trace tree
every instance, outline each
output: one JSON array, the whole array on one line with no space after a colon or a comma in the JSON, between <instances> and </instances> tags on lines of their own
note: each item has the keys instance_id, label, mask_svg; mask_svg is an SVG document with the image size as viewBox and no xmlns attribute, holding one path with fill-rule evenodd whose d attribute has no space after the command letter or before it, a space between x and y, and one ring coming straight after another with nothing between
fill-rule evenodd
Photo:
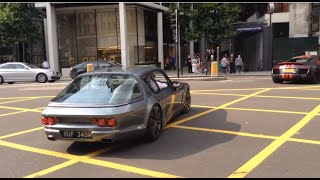
<instances>
[{"instance_id":1,"label":"tree","mask_svg":"<svg viewBox=\"0 0 320 180\"><path fill-rule=\"evenodd\" d=\"M192 11L189 9L191 4L181 3L178 9L184 14L180 16L181 35L184 35L181 38L187 41L194 40L199 40L204 37L210 45L217 45L220 41L231 37L235 35L235 32L233 26L239 19L241 11L241 5L234 3L194 3L194 10ZM170 7L170 11L172 11L176 8L175 3Z\"/></svg>"},{"instance_id":2,"label":"tree","mask_svg":"<svg viewBox=\"0 0 320 180\"><path fill-rule=\"evenodd\" d=\"M15 47L21 43L25 43L36 40L41 38L41 34L39 26L39 22L36 21L41 18L41 14L33 7L33 3L0 3L0 47Z\"/></svg>"}]
</instances>

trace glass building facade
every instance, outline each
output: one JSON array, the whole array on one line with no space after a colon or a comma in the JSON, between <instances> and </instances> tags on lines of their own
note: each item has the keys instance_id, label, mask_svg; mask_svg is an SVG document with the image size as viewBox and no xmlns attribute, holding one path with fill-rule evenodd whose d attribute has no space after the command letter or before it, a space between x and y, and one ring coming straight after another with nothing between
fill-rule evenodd
<instances>
[{"instance_id":1,"label":"glass building facade","mask_svg":"<svg viewBox=\"0 0 320 180\"><path fill-rule=\"evenodd\" d=\"M60 68L67 68L85 61L100 59L100 60L115 61L121 63L120 34L119 11L118 6L104 6L97 8L86 8L86 10L57 10L56 14L57 20L58 48ZM157 31L157 12L135 5L127 5L126 8L127 28L128 48L130 59L135 65L142 64L153 64L158 62Z\"/></svg>"}]
</instances>

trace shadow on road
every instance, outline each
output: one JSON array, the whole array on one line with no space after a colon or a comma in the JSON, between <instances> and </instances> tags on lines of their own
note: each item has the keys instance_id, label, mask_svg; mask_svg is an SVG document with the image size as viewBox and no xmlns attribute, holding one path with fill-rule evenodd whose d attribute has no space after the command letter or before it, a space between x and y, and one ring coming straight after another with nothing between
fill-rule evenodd
<instances>
[{"instance_id":1,"label":"shadow on road","mask_svg":"<svg viewBox=\"0 0 320 180\"><path fill-rule=\"evenodd\" d=\"M127 143L124 147L119 148L110 152L99 155L96 157L106 157L132 159L152 159L167 160L183 158L192 155L196 154L220 144L225 143L233 139L236 135L232 135L217 133L175 128L170 128L163 131L159 139L153 142L146 142L139 139L122 142L119 143ZM238 124L226 121L227 115L227 111L223 110L218 110L205 116L207 117L202 116L190 121L199 121L198 123L204 122L210 124L211 128L216 126L219 129L225 129L235 131L240 131L241 126ZM87 151L87 153L109 146L113 146L116 144L87 143L74 143L66 150L71 154L82 154ZM189 113L175 118L173 122L178 121L193 114L196 114L205 110L198 108L192 108ZM181 125L186 125L182 123Z\"/></svg>"}]
</instances>

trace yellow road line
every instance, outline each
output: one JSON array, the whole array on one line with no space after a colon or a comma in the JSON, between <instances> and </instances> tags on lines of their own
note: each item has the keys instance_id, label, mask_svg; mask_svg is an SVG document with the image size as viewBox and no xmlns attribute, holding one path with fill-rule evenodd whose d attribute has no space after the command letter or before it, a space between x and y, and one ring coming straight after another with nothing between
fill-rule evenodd
<instances>
[{"instance_id":1,"label":"yellow road line","mask_svg":"<svg viewBox=\"0 0 320 180\"><path fill-rule=\"evenodd\" d=\"M221 93L209 93L195 92L190 93L192 94L207 95L214 95L229 96L245 96L249 94L235 94Z\"/></svg>"},{"instance_id":2,"label":"yellow road line","mask_svg":"<svg viewBox=\"0 0 320 180\"><path fill-rule=\"evenodd\" d=\"M1 102L0 104L5 104L15 102L25 101L30 100L37 99L35 98L26 98L27 99L12 100L14 101Z\"/></svg>"},{"instance_id":3,"label":"yellow road line","mask_svg":"<svg viewBox=\"0 0 320 180\"><path fill-rule=\"evenodd\" d=\"M37 98L47 98L56 97L54 96L29 96L25 97L14 97L0 98L0 100L13 99L22 99Z\"/></svg>"},{"instance_id":4,"label":"yellow road line","mask_svg":"<svg viewBox=\"0 0 320 180\"><path fill-rule=\"evenodd\" d=\"M124 165L116 163L110 162L94 159L90 159L82 161L83 162L95 165L106 167L114 169L120 170L137 174L144 175L152 177L161 178L182 178L182 177L164 173L159 172L145 169L135 167L131 166Z\"/></svg>"},{"instance_id":5,"label":"yellow road line","mask_svg":"<svg viewBox=\"0 0 320 180\"><path fill-rule=\"evenodd\" d=\"M172 123L167 125L162 129L166 129L171 127L175 125L176 125L189 121L193 119L209 113L213 112L217 110L222 109L226 107L236 103L252 97L264 92L268 91L272 88L269 88L253 93L241 98L235 100L227 103L220 106L215 109L213 109L194 115L189 117Z\"/></svg>"},{"instance_id":6,"label":"yellow road line","mask_svg":"<svg viewBox=\"0 0 320 180\"><path fill-rule=\"evenodd\" d=\"M180 125L176 125L171 127L176 128L185 129L194 130L208 132L220 133L225 134L236 135L249 137L253 137L267 139L276 139L277 137L278 136L273 136L258 134L254 134L250 133L240 132L225 130L214 129L202 128L187 126Z\"/></svg>"},{"instance_id":7,"label":"yellow road line","mask_svg":"<svg viewBox=\"0 0 320 180\"><path fill-rule=\"evenodd\" d=\"M76 159L67 161L67 162L62 163L51 167L38 172L32 174L24 177L25 178L37 178L39 177L53 172L67 167L82 161L83 160L85 160L97 155L108 151L109 150L116 148L118 148L118 146L114 146L110 148L106 148L99 150L95 151L86 155L81 156Z\"/></svg>"},{"instance_id":8,"label":"yellow road line","mask_svg":"<svg viewBox=\"0 0 320 180\"><path fill-rule=\"evenodd\" d=\"M67 161L58 165L54 166L51 167L42 171L37 172L33 174L23 177L24 178L37 178L44 175L48 174L61 169L72 165L79 162L78 160L70 160L68 161Z\"/></svg>"},{"instance_id":9,"label":"yellow road line","mask_svg":"<svg viewBox=\"0 0 320 180\"><path fill-rule=\"evenodd\" d=\"M79 156L72 155L64 153L56 152L57 151L46 150L38 148L22 145L5 141L1 140L0 141L0 145L3 146L8 147L25 151L30 152L46 155L56 157L67 159L73 160L71 159L77 159Z\"/></svg>"},{"instance_id":10,"label":"yellow road line","mask_svg":"<svg viewBox=\"0 0 320 180\"><path fill-rule=\"evenodd\" d=\"M16 112L9 113L3 114L1 114L0 117L7 116L20 113L27 112L25 111L18 111Z\"/></svg>"},{"instance_id":11,"label":"yellow road line","mask_svg":"<svg viewBox=\"0 0 320 180\"><path fill-rule=\"evenodd\" d=\"M15 133L3 136L0 136L0 140L3 139L16 136L19 135L25 134L28 133L35 131L37 131L43 129L43 126L42 126L40 127L39 127L23 131L22 131Z\"/></svg>"},{"instance_id":12,"label":"yellow road line","mask_svg":"<svg viewBox=\"0 0 320 180\"><path fill-rule=\"evenodd\" d=\"M4 109L17 110L21 111L34 112L43 112L40 110L32 109L20 108L16 107L4 106L0 106L0 108Z\"/></svg>"},{"instance_id":13,"label":"yellow road line","mask_svg":"<svg viewBox=\"0 0 320 180\"><path fill-rule=\"evenodd\" d=\"M231 89L221 89L205 90L193 90L189 92L202 92L219 91L231 91L235 90L239 91L254 90L273 89L271 90L288 90L293 89L293 90L297 89L300 90L307 89L320 88L320 86L304 86L300 87L287 87L271 88L247 88Z\"/></svg>"},{"instance_id":14,"label":"yellow road line","mask_svg":"<svg viewBox=\"0 0 320 180\"><path fill-rule=\"evenodd\" d=\"M200 131L217 133L226 134L237 135L239 136L252 137L266 139L275 139L280 138L277 136L265 135L261 134L257 134L242 132L232 131L226 130L210 129L206 128L202 128L187 126L180 125L176 125L172 127L175 128L177 128L184 129ZM317 145L320 145L320 141L304 139L293 138L289 138L288 141L302 143Z\"/></svg>"},{"instance_id":15,"label":"yellow road line","mask_svg":"<svg viewBox=\"0 0 320 180\"><path fill-rule=\"evenodd\" d=\"M227 108L223 108L221 109L230 110L234 110L245 111L262 112L279 113L294 114L305 115L309 113L307 112L303 112L291 111L275 110L259 109L240 108L236 108L226 107ZM211 106L197 105L193 105L190 107L207 108L217 108L219 107Z\"/></svg>"},{"instance_id":16,"label":"yellow road line","mask_svg":"<svg viewBox=\"0 0 320 180\"><path fill-rule=\"evenodd\" d=\"M148 176L155 177L179 177L177 176L168 174L150 170L135 167L116 163L100 160L92 159L87 158L98 153L101 153L102 150L97 151L89 154L90 155L83 156L83 157L54 151L31 147L14 143L8 142L1 140L0 141L0 145L3 146L21 150L50 156L62 158L91 164L120 170ZM42 172L38 174L41 175L41 173L48 173L53 170L58 169L57 170L67 166L67 165L71 165L75 162L71 162L67 163L67 162L60 166L56 166L51 169L42 171Z\"/></svg>"},{"instance_id":17,"label":"yellow road line","mask_svg":"<svg viewBox=\"0 0 320 180\"><path fill-rule=\"evenodd\" d=\"M309 113L301 120L282 135L265 148L251 159L234 172L228 177L230 178L243 178L262 162L275 151L282 145L292 136L302 128L316 116L320 111L320 105L319 105Z\"/></svg>"},{"instance_id":18,"label":"yellow road line","mask_svg":"<svg viewBox=\"0 0 320 180\"><path fill-rule=\"evenodd\" d=\"M271 98L288 99L293 99L310 100L320 100L320 98L305 97L301 97L287 96L274 96L262 95L258 95L254 97L261 98ZM244 94L233 94L217 93L200 93L194 92L191 94L195 94L212 95L220 95L225 96L223 95L228 96L247 96Z\"/></svg>"}]
</instances>

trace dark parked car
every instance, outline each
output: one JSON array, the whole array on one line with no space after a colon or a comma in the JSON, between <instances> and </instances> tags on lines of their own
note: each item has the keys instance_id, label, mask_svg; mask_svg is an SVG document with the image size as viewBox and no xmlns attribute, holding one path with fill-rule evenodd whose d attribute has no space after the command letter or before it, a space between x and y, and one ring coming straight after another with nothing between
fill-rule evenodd
<instances>
[{"instance_id":1,"label":"dark parked car","mask_svg":"<svg viewBox=\"0 0 320 180\"><path fill-rule=\"evenodd\" d=\"M144 137L148 140L156 140L159 136L162 128L174 117L182 113L187 113L190 109L191 102L190 87L187 83L172 82L162 69L154 67L134 67L130 68L110 68L97 70L80 75L77 77L49 103L42 113L42 121L47 138L54 141L59 139L77 141L84 141L113 142L121 139L125 139L135 137Z\"/></svg>"},{"instance_id":2,"label":"dark parked car","mask_svg":"<svg viewBox=\"0 0 320 180\"><path fill-rule=\"evenodd\" d=\"M122 65L118 63L110 61L107 61L100 60L96 61L87 61L74 66L70 69L69 77L73 79L79 75L84 73L87 72L87 64L93 64L95 70L96 69L102 68L115 67L122 67Z\"/></svg>"},{"instance_id":3,"label":"dark parked car","mask_svg":"<svg viewBox=\"0 0 320 180\"><path fill-rule=\"evenodd\" d=\"M277 65L273 67L272 72L272 78L274 83L281 83L284 81L306 81L317 84L320 80L320 61L317 56L313 56L303 55L302 56L298 56L286 61L278 63Z\"/></svg>"}]
</instances>

